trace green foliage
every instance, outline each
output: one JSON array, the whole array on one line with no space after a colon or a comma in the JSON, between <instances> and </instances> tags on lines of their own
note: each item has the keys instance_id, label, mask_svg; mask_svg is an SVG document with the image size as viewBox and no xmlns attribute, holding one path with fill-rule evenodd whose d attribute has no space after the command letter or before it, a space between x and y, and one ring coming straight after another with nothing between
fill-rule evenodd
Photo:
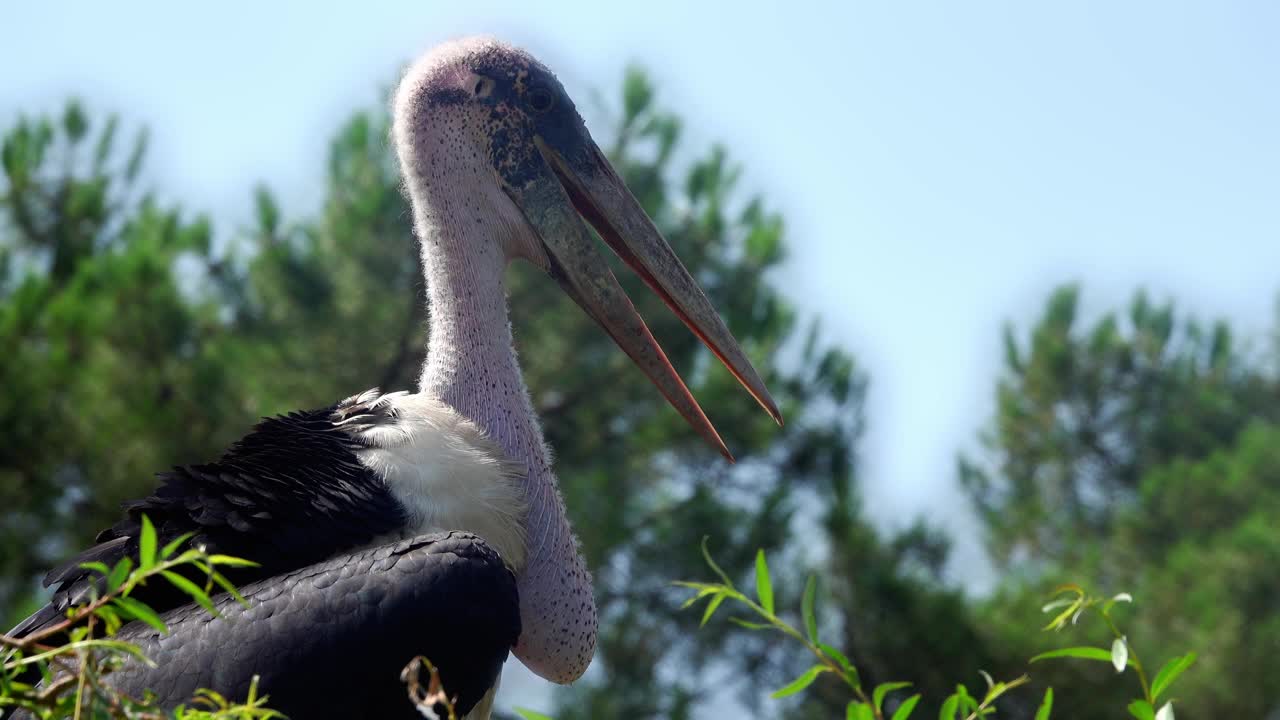
<instances>
[{"instance_id":1,"label":"green foliage","mask_svg":"<svg viewBox=\"0 0 1280 720\"><path fill-rule=\"evenodd\" d=\"M1280 535L1273 524L1280 505L1280 383L1268 358L1239 345L1224 322L1208 326L1178 315L1171 304L1156 305L1140 292L1125 315L1105 314L1089 326L1078 316L1079 291L1064 287L1049 299L1042 320L1021 339L1008 330L1006 368L997 393L997 415L982 462L964 459L961 474L987 520L993 553L1011 572L994 597L974 608L979 617L1002 619L984 628L986 641L1016 654L1036 655L1046 648L1024 632L1032 600L1058 577L1081 577L1094 586L1122 582L1144 601L1143 612L1129 621L1124 645L1131 667L1135 644L1151 657L1184 657L1185 647L1199 648L1195 672L1182 679L1179 710L1195 717L1263 717L1280 703L1280 692L1269 679L1280 673L1280 620L1273 601L1280 589L1273 569L1280 560ZM1079 717L1110 717L1128 690L1082 667L1051 665L1036 675L1059 689L1056 701ZM1065 626L1062 631L1076 637L1093 631L1088 627ZM1110 661L1112 649L1092 646L1098 659ZM1155 697L1140 699L1155 709Z\"/></svg>"},{"instance_id":2,"label":"green foliage","mask_svg":"<svg viewBox=\"0 0 1280 720\"><path fill-rule=\"evenodd\" d=\"M136 645L111 639L125 623L137 620L164 634L169 630L157 612L130 594L150 579L163 577L216 615L216 611L206 598L217 587L246 603L217 568L252 564L243 560L192 549L178 553L181 542L174 542L157 551L155 529L144 516L138 567L125 557L112 568L96 561L83 566L98 573L104 584L92 588L84 603L69 608L64 621L17 639L0 634L0 708L22 708L41 720L60 718L133 718L151 720L173 717L177 720L267 720L284 717L264 706L268 698L258 696L256 677L244 702L235 704L212 690L199 690L189 706L180 706L172 715L157 707L151 698L131 698L113 690L107 677L130 661L154 665ZM203 588L178 572L187 567L206 579Z\"/></svg>"},{"instance_id":3,"label":"green foliage","mask_svg":"<svg viewBox=\"0 0 1280 720\"><path fill-rule=\"evenodd\" d=\"M1057 598L1043 607L1043 611L1057 613L1045 629L1059 631L1077 623L1081 616L1090 612L1095 613L1102 619L1112 635L1110 649L1087 646L1062 648L1038 654L1029 661L1033 663L1053 658L1076 658L1109 662L1119 674L1132 667L1140 686L1142 696L1132 701L1128 707L1131 714L1141 718L1172 718L1172 701L1166 701L1158 712L1153 708L1175 679L1195 662L1196 653L1192 652L1172 658L1163 665L1152 682L1148 682L1148 674L1136 650L1113 616L1113 611L1118 603L1133 603L1133 598L1126 592L1107 598L1092 596L1077 584L1059 587Z\"/></svg>"},{"instance_id":4,"label":"green foliage","mask_svg":"<svg viewBox=\"0 0 1280 720\"><path fill-rule=\"evenodd\" d=\"M884 720L889 711L884 702L889 693L913 687L909 681L886 682L875 686L869 699L856 668L841 651L820 641L813 630L806 636L775 614L773 606L753 601L737 589L711 557L704 540L703 551L706 563L721 579L715 583L679 581L674 584L695 591L684 603L682 610L707 599L702 623L706 624L724 599L746 609L762 622L731 618L737 625L756 631L776 631L802 646L818 661L769 696L776 700L803 693L825 673L840 679L851 697L845 708L846 719ZM1195 662L1196 653L1192 652L1167 660L1151 683L1136 649L1132 647L1111 613L1118 603L1132 603L1132 597L1126 592L1107 598L1092 596L1078 585L1059 587L1053 600L1041 608L1044 613L1056 613L1044 631L1060 631L1089 612L1102 618L1112 635L1111 649L1088 646L1065 647L1041 653L1028 661L1033 664L1048 659L1069 658L1109 662L1119 674L1132 667L1142 693L1125 707L1140 720L1173 720L1172 699L1155 708L1174 680ZM988 687L979 700L962 683L940 702L939 720L976 720L996 715L996 701L1011 691L1031 681L1026 673L1009 682L997 682L988 673L980 671ZM758 597L772 597L773 592L763 551L758 554L756 577ZM890 720L909 720L922 697L918 692L898 702ZM1055 700L1051 686L1036 709L1035 720L1049 720ZM810 577L800 612L807 626L814 627L809 589L814 585Z\"/></svg>"},{"instance_id":5,"label":"green foliage","mask_svg":"<svg viewBox=\"0 0 1280 720\"><path fill-rule=\"evenodd\" d=\"M730 617L734 624L752 631L767 633L777 632L791 639L791 644L801 647L816 661L792 680L770 694L771 699L783 699L803 692L825 674L838 679L845 689L845 715L847 719L866 720L908 720L922 697L919 692L897 702L890 716L884 700L891 693L913 687L911 682L899 681L883 682L873 687L869 696L856 666L837 648L820 640L811 600L815 580L812 576L807 580L800 613L806 626L806 634L800 631L776 614L772 602L773 590L763 549L757 553L755 580L759 601L753 601L739 590L712 558L704 538L702 549L705 561L721 580L715 583L678 581L674 584L695 591L684 603L682 609L707 600L701 624L706 624L723 601L727 600L749 611L757 620ZM943 700L939 713L940 720L955 720L958 714L966 720L974 720L991 716L997 699L1014 689L1029 682L1028 676L1023 675L1009 682L996 682L984 671L987 689L980 699L972 695L963 684L955 686L955 691Z\"/></svg>"}]
</instances>

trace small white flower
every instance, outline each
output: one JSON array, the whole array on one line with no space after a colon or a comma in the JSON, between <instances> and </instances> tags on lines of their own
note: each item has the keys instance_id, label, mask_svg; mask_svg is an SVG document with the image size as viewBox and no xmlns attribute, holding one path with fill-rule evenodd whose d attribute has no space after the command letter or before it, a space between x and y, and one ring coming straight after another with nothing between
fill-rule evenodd
<instances>
[{"instance_id":1,"label":"small white flower","mask_svg":"<svg viewBox=\"0 0 1280 720\"><path fill-rule=\"evenodd\" d=\"M1111 650L1111 657L1112 663L1118 673L1123 672L1127 665L1128 655L1127 644L1123 638L1118 638L1114 640Z\"/></svg>"},{"instance_id":2,"label":"small white flower","mask_svg":"<svg viewBox=\"0 0 1280 720\"><path fill-rule=\"evenodd\" d=\"M1155 715L1155 720L1175 720L1174 712L1173 710L1172 701L1167 702L1159 709Z\"/></svg>"},{"instance_id":3,"label":"small white flower","mask_svg":"<svg viewBox=\"0 0 1280 720\"><path fill-rule=\"evenodd\" d=\"M1132 603L1133 599L1132 595L1126 592L1123 592L1116 595L1112 598L1113 602L1127 602Z\"/></svg>"}]
</instances>

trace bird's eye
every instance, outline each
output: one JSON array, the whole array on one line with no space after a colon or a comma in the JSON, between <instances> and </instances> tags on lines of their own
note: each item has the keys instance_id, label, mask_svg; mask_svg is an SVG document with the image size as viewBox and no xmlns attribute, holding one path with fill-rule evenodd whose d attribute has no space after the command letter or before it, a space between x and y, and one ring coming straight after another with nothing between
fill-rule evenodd
<instances>
[{"instance_id":1,"label":"bird's eye","mask_svg":"<svg viewBox=\"0 0 1280 720\"><path fill-rule=\"evenodd\" d=\"M530 108L536 112L541 113L545 112L551 109L554 103L554 96L548 89L540 87L531 89L528 96L528 101Z\"/></svg>"},{"instance_id":2,"label":"bird's eye","mask_svg":"<svg viewBox=\"0 0 1280 720\"><path fill-rule=\"evenodd\" d=\"M473 87L473 96L479 98L483 98L487 97L491 94L494 87L494 82L491 78L481 77L477 78Z\"/></svg>"}]
</instances>

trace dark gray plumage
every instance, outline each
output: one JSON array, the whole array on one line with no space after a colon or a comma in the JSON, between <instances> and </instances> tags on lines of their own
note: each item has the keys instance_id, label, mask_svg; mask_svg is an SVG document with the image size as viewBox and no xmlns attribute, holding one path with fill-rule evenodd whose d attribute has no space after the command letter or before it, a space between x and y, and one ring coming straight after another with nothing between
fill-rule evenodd
<instances>
[{"instance_id":1,"label":"dark gray plumage","mask_svg":"<svg viewBox=\"0 0 1280 720\"><path fill-rule=\"evenodd\" d=\"M399 678L401 669L418 654L428 657L440 668L442 684L456 698L459 715L468 712L496 682L508 652L520 633L515 577L499 556L473 533L451 532L424 536L339 557L243 587L250 608L246 609L224 594L216 603L222 618L215 618L190 603L163 614L171 634L163 635L137 622L123 628L118 638L138 644L159 666L151 669L136 665L108 677L108 683L136 697L150 688L166 708L188 701L198 688L213 687L232 700L245 698L253 675L261 675L260 689L270 696L269 706L296 720L332 718L420 718Z\"/></svg>"}]
</instances>

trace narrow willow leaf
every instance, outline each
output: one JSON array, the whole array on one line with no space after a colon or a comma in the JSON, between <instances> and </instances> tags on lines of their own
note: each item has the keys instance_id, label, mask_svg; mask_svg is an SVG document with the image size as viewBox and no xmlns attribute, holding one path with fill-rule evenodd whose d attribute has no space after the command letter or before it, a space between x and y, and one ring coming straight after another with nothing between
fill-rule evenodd
<instances>
[{"instance_id":1,"label":"narrow willow leaf","mask_svg":"<svg viewBox=\"0 0 1280 720\"><path fill-rule=\"evenodd\" d=\"M1127 706L1129 713L1138 720L1155 720L1155 714L1151 704L1144 700L1135 700Z\"/></svg>"},{"instance_id":2,"label":"narrow willow leaf","mask_svg":"<svg viewBox=\"0 0 1280 720\"><path fill-rule=\"evenodd\" d=\"M1084 596L1078 596L1069 602L1062 611L1053 618L1042 630L1054 630L1064 628L1067 623L1075 620L1083 609L1084 601ZM1056 610L1056 606L1052 602L1047 608L1053 607Z\"/></svg>"},{"instance_id":3,"label":"narrow willow leaf","mask_svg":"<svg viewBox=\"0 0 1280 720\"><path fill-rule=\"evenodd\" d=\"M1108 662L1112 662L1112 654L1109 649L1081 646L1060 649L1042 653L1031 658L1030 663L1052 658L1071 657Z\"/></svg>"},{"instance_id":4,"label":"narrow willow leaf","mask_svg":"<svg viewBox=\"0 0 1280 720\"><path fill-rule=\"evenodd\" d=\"M550 716L531 710L518 707L513 708L515 713L525 720L553 720Z\"/></svg>"},{"instance_id":5,"label":"narrow willow leaf","mask_svg":"<svg viewBox=\"0 0 1280 720\"><path fill-rule=\"evenodd\" d=\"M752 622L735 617L731 617L730 621L742 627L753 630L764 630L775 629L771 624Z\"/></svg>"},{"instance_id":6,"label":"narrow willow leaf","mask_svg":"<svg viewBox=\"0 0 1280 720\"><path fill-rule=\"evenodd\" d=\"M705 626L721 603L723 602L726 596L723 594L715 596L708 602L700 623L700 627Z\"/></svg>"},{"instance_id":7,"label":"narrow willow leaf","mask_svg":"<svg viewBox=\"0 0 1280 720\"><path fill-rule=\"evenodd\" d=\"M143 622L162 633L167 633L167 628L164 622L154 610L143 602L130 597L117 597L112 602L129 617Z\"/></svg>"},{"instance_id":8,"label":"narrow willow leaf","mask_svg":"<svg viewBox=\"0 0 1280 720\"><path fill-rule=\"evenodd\" d=\"M1039 707L1035 716L1035 720L1050 720L1050 715L1053 703L1053 691L1051 687L1046 689L1044 697Z\"/></svg>"},{"instance_id":9,"label":"narrow willow leaf","mask_svg":"<svg viewBox=\"0 0 1280 720\"><path fill-rule=\"evenodd\" d=\"M210 574L210 578L221 587L237 601L241 605L247 608L250 604L239 592L233 583L220 573L214 572Z\"/></svg>"},{"instance_id":10,"label":"narrow willow leaf","mask_svg":"<svg viewBox=\"0 0 1280 720\"><path fill-rule=\"evenodd\" d=\"M855 700L847 703L845 716L847 720L874 720L875 716L870 707L865 703Z\"/></svg>"},{"instance_id":11,"label":"narrow willow leaf","mask_svg":"<svg viewBox=\"0 0 1280 720\"><path fill-rule=\"evenodd\" d=\"M148 516L143 515L141 521L141 532L139 540L139 569L145 571L154 567L156 558L157 538L155 529Z\"/></svg>"},{"instance_id":12,"label":"narrow willow leaf","mask_svg":"<svg viewBox=\"0 0 1280 720\"><path fill-rule=\"evenodd\" d=\"M790 683L783 687L773 692L769 697L777 699L789 696L799 692L808 687L822 673L829 671L829 668L823 665L814 665Z\"/></svg>"},{"instance_id":13,"label":"narrow willow leaf","mask_svg":"<svg viewBox=\"0 0 1280 720\"><path fill-rule=\"evenodd\" d=\"M708 548L709 536L704 536L702 542L702 553L707 564L721 579L726 586L733 588L733 584L728 576L712 558Z\"/></svg>"},{"instance_id":14,"label":"narrow willow leaf","mask_svg":"<svg viewBox=\"0 0 1280 720\"><path fill-rule=\"evenodd\" d=\"M1113 642L1111 650L1111 661L1117 673L1123 672L1127 666L1128 652L1127 644L1123 638L1116 638Z\"/></svg>"},{"instance_id":15,"label":"narrow willow leaf","mask_svg":"<svg viewBox=\"0 0 1280 720\"><path fill-rule=\"evenodd\" d=\"M860 679L856 669L845 655L840 651L834 647L828 644L819 642L815 644L822 652L837 662L843 671L846 678L851 685L856 686L860 686Z\"/></svg>"},{"instance_id":16,"label":"narrow willow leaf","mask_svg":"<svg viewBox=\"0 0 1280 720\"><path fill-rule=\"evenodd\" d=\"M81 563L78 567L98 573L105 577L109 575L111 570L104 562L97 561Z\"/></svg>"},{"instance_id":17,"label":"narrow willow leaf","mask_svg":"<svg viewBox=\"0 0 1280 720\"><path fill-rule=\"evenodd\" d=\"M187 532L180 535L172 540L163 547L160 552L160 559L165 560L169 559L180 547L183 544L193 537L194 533Z\"/></svg>"},{"instance_id":18,"label":"narrow willow leaf","mask_svg":"<svg viewBox=\"0 0 1280 720\"><path fill-rule=\"evenodd\" d=\"M878 685L873 692L873 705L877 711L883 710L883 701L885 696L890 692L911 686L911 682L900 682L888 682Z\"/></svg>"},{"instance_id":19,"label":"narrow willow leaf","mask_svg":"<svg viewBox=\"0 0 1280 720\"><path fill-rule=\"evenodd\" d=\"M818 640L817 623L815 611L814 607L816 594L816 576L810 575L807 581L802 598L802 613L804 622L809 640L815 644Z\"/></svg>"},{"instance_id":20,"label":"narrow willow leaf","mask_svg":"<svg viewBox=\"0 0 1280 720\"><path fill-rule=\"evenodd\" d=\"M1196 652L1190 652L1183 656L1172 659L1165 664L1157 674L1152 683L1151 690L1153 699L1157 699L1181 673L1190 667L1196 661Z\"/></svg>"},{"instance_id":21,"label":"narrow willow leaf","mask_svg":"<svg viewBox=\"0 0 1280 720\"><path fill-rule=\"evenodd\" d=\"M113 592L123 584L133 567L133 560L127 556L119 560L113 568L107 580L107 592Z\"/></svg>"},{"instance_id":22,"label":"narrow willow leaf","mask_svg":"<svg viewBox=\"0 0 1280 720\"><path fill-rule=\"evenodd\" d=\"M172 571L165 570L161 573L170 583L190 596L207 611L213 615L217 615L217 611L207 593L188 579Z\"/></svg>"},{"instance_id":23,"label":"narrow willow leaf","mask_svg":"<svg viewBox=\"0 0 1280 720\"><path fill-rule=\"evenodd\" d=\"M955 720L960 699L959 695L953 694L946 699L940 709L939 716L939 720Z\"/></svg>"},{"instance_id":24,"label":"narrow willow leaf","mask_svg":"<svg viewBox=\"0 0 1280 720\"><path fill-rule=\"evenodd\" d=\"M701 591L703 593L718 591L723 586L717 583L710 583L687 581L672 581L673 585Z\"/></svg>"},{"instance_id":25,"label":"narrow willow leaf","mask_svg":"<svg viewBox=\"0 0 1280 720\"><path fill-rule=\"evenodd\" d=\"M259 563L249 560L232 556L219 554L209 555L208 562L213 565L220 565L232 567L259 567Z\"/></svg>"},{"instance_id":26,"label":"narrow willow leaf","mask_svg":"<svg viewBox=\"0 0 1280 720\"><path fill-rule=\"evenodd\" d=\"M898 707L892 715L891 720L908 720L921 698L921 694L916 694L911 696Z\"/></svg>"},{"instance_id":27,"label":"narrow willow leaf","mask_svg":"<svg viewBox=\"0 0 1280 720\"><path fill-rule=\"evenodd\" d=\"M683 610L688 608L700 600L708 595L715 594L721 592L718 587L713 586L701 589L693 596L689 598L682 604L680 609Z\"/></svg>"},{"instance_id":28,"label":"narrow willow leaf","mask_svg":"<svg viewBox=\"0 0 1280 720\"><path fill-rule=\"evenodd\" d=\"M756 586L758 598L762 607L770 614L774 614L774 603L772 586L764 551L760 549L757 553L755 565L756 569Z\"/></svg>"}]
</instances>

